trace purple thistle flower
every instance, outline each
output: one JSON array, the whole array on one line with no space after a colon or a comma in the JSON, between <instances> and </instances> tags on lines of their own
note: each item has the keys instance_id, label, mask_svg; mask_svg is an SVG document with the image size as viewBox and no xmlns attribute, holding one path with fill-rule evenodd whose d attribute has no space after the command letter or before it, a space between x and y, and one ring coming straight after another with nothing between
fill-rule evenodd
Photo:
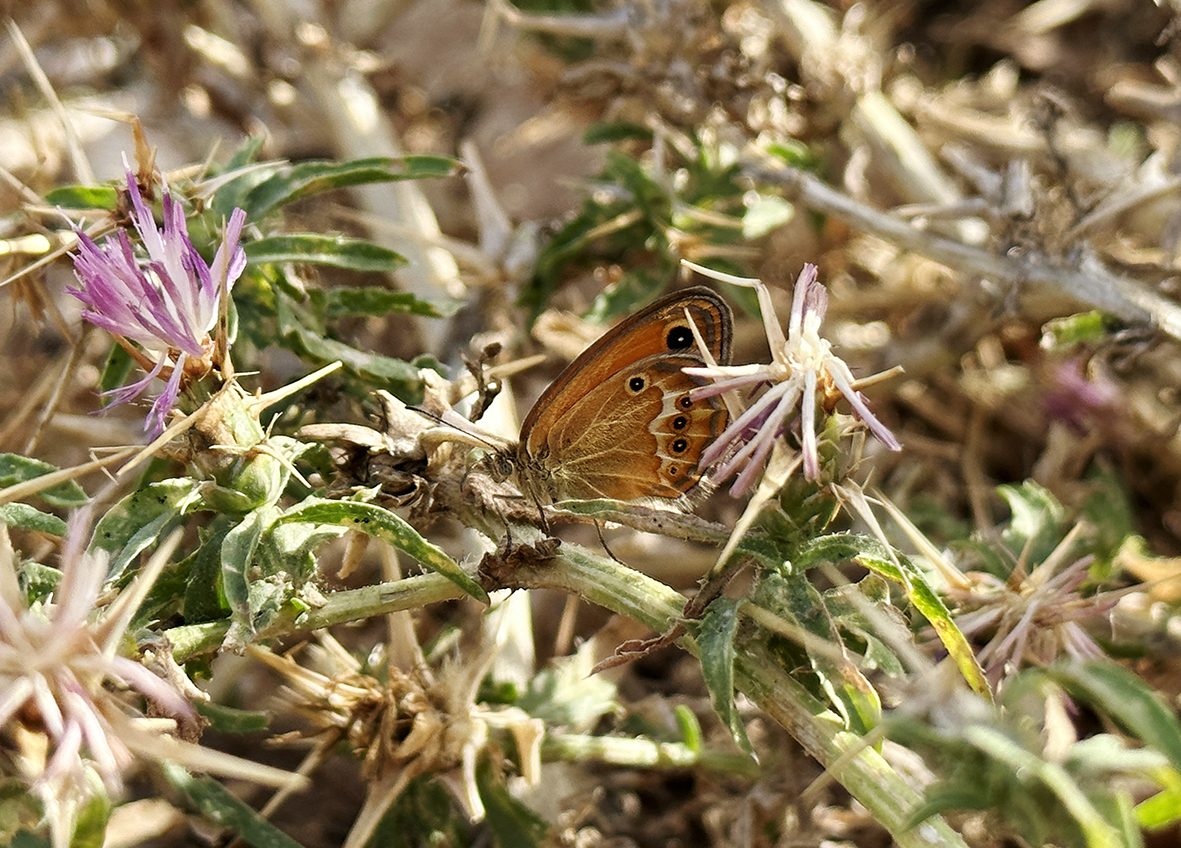
<instances>
[{"instance_id":1,"label":"purple thistle flower","mask_svg":"<svg viewBox=\"0 0 1181 848\"><path fill-rule=\"evenodd\" d=\"M72 516L61 554L61 579L49 598L28 602L20 585L17 557L4 526L0 523L0 738L5 740L6 756L0 759L0 779L17 778L39 801L55 848L69 848L81 809L100 794L120 795L128 769L138 761L174 762L189 768L219 773L279 786L303 783L301 777L183 741L200 730L199 717L189 700L205 698L176 664L145 649L142 662L120 654L132 640L128 634L135 615L173 553L178 535L160 545L132 582L103 604L108 554L83 550L89 527L87 511ZM140 702L153 706L149 718L140 707ZM161 676L144 663L164 668Z\"/></svg>"},{"instance_id":2,"label":"purple thistle flower","mask_svg":"<svg viewBox=\"0 0 1181 848\"><path fill-rule=\"evenodd\" d=\"M721 464L715 470L715 478L722 482L741 470L730 492L738 496L752 489L777 439L785 433L798 407L804 472L807 479L818 480L820 469L816 431L816 393L834 388L849 402L855 414L885 446L892 450L902 449L893 435L874 414L855 387L855 379L847 364L831 351L831 343L820 335L820 328L827 309L827 292L818 279L816 265L806 264L797 279L786 337L777 321L769 291L760 281L726 275L686 262L691 268L722 281L755 288L758 295L772 361L764 365L693 367L683 369L687 374L712 380L712 384L692 390L691 397L698 399L765 384L769 387L702 454L701 465Z\"/></svg>"},{"instance_id":3,"label":"purple thistle flower","mask_svg":"<svg viewBox=\"0 0 1181 848\"><path fill-rule=\"evenodd\" d=\"M163 198L163 226L160 230L141 195L132 171L127 172L128 193L132 206L132 221L147 256L137 258L126 229L107 237L101 246L79 231L79 247L74 259L76 277L81 286L67 290L84 304L83 318L138 346L142 355L137 357L147 373L143 379L108 393L111 407L129 401L144 393L158 376L166 379L165 388L153 403L144 427L153 438L160 433L180 393L184 373L205 373L213 365L210 333L217 321L220 290L223 279L228 291L243 272L247 260L239 242L246 212L236 208L228 220L224 240L209 266L190 241L181 205L166 191Z\"/></svg>"}]
</instances>

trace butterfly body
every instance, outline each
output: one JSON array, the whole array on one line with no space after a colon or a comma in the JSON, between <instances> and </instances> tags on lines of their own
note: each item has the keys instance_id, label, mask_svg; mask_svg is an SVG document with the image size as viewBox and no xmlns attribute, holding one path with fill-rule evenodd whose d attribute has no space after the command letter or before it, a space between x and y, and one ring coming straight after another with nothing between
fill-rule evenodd
<instances>
[{"instance_id":1,"label":"butterfly body","mask_svg":"<svg viewBox=\"0 0 1181 848\"><path fill-rule=\"evenodd\" d=\"M732 322L729 307L711 290L697 286L666 296L616 325L573 361L543 393L524 421L521 436L510 457L521 485L536 501L603 498L630 500L645 498L677 499L689 492L701 480L700 455L726 426L729 416L719 398L691 399L689 392L699 383L681 369L705 364L690 327L690 319L716 362L729 363Z\"/></svg>"}]
</instances>

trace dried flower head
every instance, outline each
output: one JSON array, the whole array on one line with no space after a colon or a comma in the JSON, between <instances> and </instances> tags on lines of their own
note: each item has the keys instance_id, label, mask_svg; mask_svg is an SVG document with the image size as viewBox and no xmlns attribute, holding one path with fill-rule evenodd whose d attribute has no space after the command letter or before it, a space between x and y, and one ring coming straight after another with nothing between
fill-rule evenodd
<instances>
[{"instance_id":1,"label":"dried flower head","mask_svg":"<svg viewBox=\"0 0 1181 848\"><path fill-rule=\"evenodd\" d=\"M1065 655L1077 660L1105 659L1106 654L1085 627L1087 620L1106 620L1123 593L1114 591L1086 595L1082 589L1094 556L1072 557L1071 552L1084 525L1076 525L1043 561L1032 566L1020 560L1006 580L983 571L967 573L969 585L948 587L948 598L956 604L956 623L965 636L989 639L977 656L994 684L1029 665L1047 665Z\"/></svg>"},{"instance_id":2,"label":"dried flower head","mask_svg":"<svg viewBox=\"0 0 1181 848\"><path fill-rule=\"evenodd\" d=\"M366 845L379 820L412 779L430 773L447 785L472 821L484 818L484 807L476 786L476 760L488 744L490 727L506 727L512 732L524 764L539 762L540 722L515 708L490 709L477 703L475 695L493 654L485 651L467 663L447 662L436 673L425 665L406 671L389 662L383 680L377 678L330 635L320 632L317 644L308 647L308 667L259 648L250 652L285 677L286 685L279 694L311 722L320 738L312 760L346 740L360 760L368 785L366 800L345 843L346 848Z\"/></svg>"},{"instance_id":3,"label":"dried flower head","mask_svg":"<svg viewBox=\"0 0 1181 848\"><path fill-rule=\"evenodd\" d=\"M832 352L831 343L819 334L827 308L827 292L818 279L816 266L807 263L797 278L786 337L777 320L768 290L761 281L727 275L685 262L696 271L726 282L757 289L772 362L756 365L693 367L684 369L686 373L713 381L710 385L692 390L693 398L706 398L724 393L767 387L702 455L702 466L719 463L714 476L722 482L741 470L730 492L738 496L752 489L777 440L786 432L798 408L804 474L810 480L818 480L820 469L817 440L816 408L818 401L834 399L838 394L847 400L854 413L887 448L900 451L900 444L868 407L847 364Z\"/></svg>"},{"instance_id":4,"label":"dried flower head","mask_svg":"<svg viewBox=\"0 0 1181 848\"><path fill-rule=\"evenodd\" d=\"M74 263L79 287L68 290L84 304L83 318L117 336L148 373L143 379L109 393L112 406L127 402L141 395L157 377L167 380L164 389L154 402L144 425L152 436L162 432L168 414L175 405L185 377L202 376L214 366L214 347L210 334L217 322L219 299L223 284L228 292L245 268L246 257L239 243L246 212L234 209L212 264L207 264L190 241L181 204L166 190L163 199L163 228L158 228L132 173L129 169L127 179L133 223L146 256L137 255L127 231L121 229L98 245L81 231Z\"/></svg>"}]
</instances>

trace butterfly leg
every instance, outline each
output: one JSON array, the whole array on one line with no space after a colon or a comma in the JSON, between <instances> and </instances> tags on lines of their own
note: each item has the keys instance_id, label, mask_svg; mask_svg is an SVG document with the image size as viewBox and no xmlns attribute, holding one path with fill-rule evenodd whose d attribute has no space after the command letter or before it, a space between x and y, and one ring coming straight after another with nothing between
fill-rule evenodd
<instances>
[{"instance_id":1,"label":"butterfly leg","mask_svg":"<svg viewBox=\"0 0 1181 848\"><path fill-rule=\"evenodd\" d=\"M608 545L605 538L603 530L603 526L597 519L594 524L601 545L610 558L622 565L627 565L615 555Z\"/></svg>"}]
</instances>

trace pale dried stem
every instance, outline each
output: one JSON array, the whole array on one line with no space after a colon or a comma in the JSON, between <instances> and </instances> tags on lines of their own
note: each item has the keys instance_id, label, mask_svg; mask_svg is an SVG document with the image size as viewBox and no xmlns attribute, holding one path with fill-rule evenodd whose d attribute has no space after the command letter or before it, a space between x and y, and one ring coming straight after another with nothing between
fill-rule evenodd
<instances>
[{"instance_id":1,"label":"pale dried stem","mask_svg":"<svg viewBox=\"0 0 1181 848\"><path fill-rule=\"evenodd\" d=\"M990 279L1013 286L1026 285L1043 286L1063 296L1104 311L1126 322L1148 324L1175 340L1181 341L1181 307L1138 282L1111 272L1092 256L1079 259L1071 266L1066 260L1031 250L1020 256L1005 256L915 227L891 214L875 209L832 188L811 174L792 168L770 168L760 165L751 167L747 172L757 181L780 185L791 198L809 208L841 219L854 227L904 249L910 250L942 263L961 273Z\"/></svg>"}]
</instances>

